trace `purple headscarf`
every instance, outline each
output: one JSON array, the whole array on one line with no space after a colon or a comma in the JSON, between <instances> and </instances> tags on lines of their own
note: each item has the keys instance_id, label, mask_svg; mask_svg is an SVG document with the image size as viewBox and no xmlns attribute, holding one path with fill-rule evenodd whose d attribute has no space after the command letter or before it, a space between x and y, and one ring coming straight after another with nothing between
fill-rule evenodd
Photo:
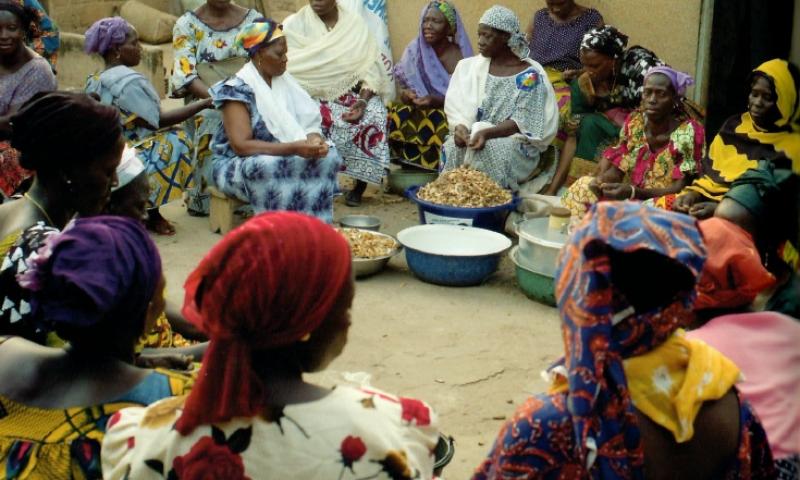
<instances>
[{"instance_id":1,"label":"purple headscarf","mask_svg":"<svg viewBox=\"0 0 800 480\"><path fill-rule=\"evenodd\" d=\"M445 3L444 1L428 2L422 9L420 21L420 31L418 37L411 42L405 50L401 59L394 68L394 74L406 87L412 90L419 96L434 95L444 97L449 86L450 76L438 58L432 47L425 41L422 31L423 20L430 7ZM446 4L454 12L456 21L455 36L455 43L459 47L464 58L473 56L473 50L460 16L452 5Z\"/></svg>"},{"instance_id":2,"label":"purple headscarf","mask_svg":"<svg viewBox=\"0 0 800 480\"><path fill-rule=\"evenodd\" d=\"M686 92L687 88L695 83L693 78L684 72L678 71L667 66L653 66L645 73L644 80L645 80L651 75L655 73L659 73L668 77L676 93L680 97L684 97Z\"/></svg>"},{"instance_id":3,"label":"purple headscarf","mask_svg":"<svg viewBox=\"0 0 800 480\"><path fill-rule=\"evenodd\" d=\"M95 22L85 33L85 42L84 49L87 54L96 53L103 55L110 49L124 43L127 35L131 31L132 27L123 17L116 16L101 19Z\"/></svg>"},{"instance_id":4,"label":"purple headscarf","mask_svg":"<svg viewBox=\"0 0 800 480\"><path fill-rule=\"evenodd\" d=\"M42 247L28 258L28 270L17 278L20 285L32 291L31 304L35 318L51 327L61 324L77 327L91 327L106 319L123 324L142 321L155 292L162 273L160 256L155 245L140 222L126 217L98 216L74 220L60 233L49 236Z\"/></svg>"}]
</instances>

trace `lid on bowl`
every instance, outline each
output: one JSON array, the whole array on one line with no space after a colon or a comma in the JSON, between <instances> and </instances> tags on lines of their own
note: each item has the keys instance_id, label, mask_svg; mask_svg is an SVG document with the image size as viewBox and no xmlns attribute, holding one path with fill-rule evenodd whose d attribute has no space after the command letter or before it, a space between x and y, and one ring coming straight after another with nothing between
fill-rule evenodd
<instances>
[{"instance_id":1,"label":"lid on bowl","mask_svg":"<svg viewBox=\"0 0 800 480\"><path fill-rule=\"evenodd\" d=\"M564 246L567 241L568 236L559 230L549 228L549 217L542 217L525 220L518 224L517 228L517 232L520 237L537 244L553 248L560 248Z\"/></svg>"}]
</instances>

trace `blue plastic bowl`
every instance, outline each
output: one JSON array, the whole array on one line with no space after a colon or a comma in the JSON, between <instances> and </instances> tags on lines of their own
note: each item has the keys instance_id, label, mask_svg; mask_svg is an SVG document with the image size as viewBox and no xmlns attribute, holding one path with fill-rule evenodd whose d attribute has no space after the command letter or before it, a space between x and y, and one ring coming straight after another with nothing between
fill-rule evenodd
<instances>
[{"instance_id":1,"label":"blue plastic bowl","mask_svg":"<svg viewBox=\"0 0 800 480\"><path fill-rule=\"evenodd\" d=\"M462 226L433 224L411 227L399 232L397 239L405 248L406 261L410 269L417 277L426 282L445 286L469 286L481 284L497 270L501 254L511 246L511 241L503 235L489 230Z\"/></svg>"},{"instance_id":2,"label":"blue plastic bowl","mask_svg":"<svg viewBox=\"0 0 800 480\"><path fill-rule=\"evenodd\" d=\"M503 233L507 212L515 209L519 201L518 196L506 204L494 207L472 208L457 207L434 204L421 199L417 195L420 186L413 186L406 190L406 196L418 205L420 224L439 224L460 225L486 229Z\"/></svg>"}]
</instances>

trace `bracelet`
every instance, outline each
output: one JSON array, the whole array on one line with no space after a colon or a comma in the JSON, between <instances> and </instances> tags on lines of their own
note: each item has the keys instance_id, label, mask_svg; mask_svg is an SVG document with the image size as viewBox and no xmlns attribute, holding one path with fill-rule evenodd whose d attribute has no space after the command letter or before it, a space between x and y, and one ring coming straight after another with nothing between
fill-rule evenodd
<instances>
[{"instance_id":1,"label":"bracelet","mask_svg":"<svg viewBox=\"0 0 800 480\"><path fill-rule=\"evenodd\" d=\"M629 198L629 200L633 200L634 199L636 194L636 190L634 186L632 184L631 186L631 194Z\"/></svg>"}]
</instances>

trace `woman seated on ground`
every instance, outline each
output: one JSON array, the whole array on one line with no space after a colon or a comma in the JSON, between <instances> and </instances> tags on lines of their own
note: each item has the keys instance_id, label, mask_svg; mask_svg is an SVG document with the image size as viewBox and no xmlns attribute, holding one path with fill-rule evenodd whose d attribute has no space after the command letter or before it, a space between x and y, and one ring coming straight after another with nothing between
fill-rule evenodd
<instances>
[{"instance_id":1,"label":"woman seated on ground","mask_svg":"<svg viewBox=\"0 0 800 480\"><path fill-rule=\"evenodd\" d=\"M743 228L753 237L764 264L777 279L776 287L771 293L765 307L769 310L800 318L800 234L800 176L787 169L778 169L772 161L763 160L758 162L758 167L747 171L734 181L715 211L715 216L729 221Z\"/></svg>"},{"instance_id":2,"label":"woman seated on ground","mask_svg":"<svg viewBox=\"0 0 800 480\"><path fill-rule=\"evenodd\" d=\"M675 196L696 178L705 152L705 133L702 125L686 114L682 102L687 87L693 84L693 79L688 75L664 66L652 67L645 76L641 107L629 115L621 131L619 145L606 149L600 162L598 175L594 176L584 176L571 185L563 195L562 202L570 210L573 217L582 218L590 206L600 199L609 200L634 199L656 201L657 205L670 210Z\"/></svg>"},{"instance_id":3,"label":"woman seated on ground","mask_svg":"<svg viewBox=\"0 0 800 480\"><path fill-rule=\"evenodd\" d=\"M286 19L284 24L289 50L288 70L297 81L320 105L325 135L332 140L344 160L344 174L355 180L355 187L345 196L348 206L358 206L368 183L380 185L389 163L386 102L392 87L386 77L379 45L363 18L353 9L336 0L310 0L308 5Z\"/></svg>"},{"instance_id":4,"label":"woman seated on ground","mask_svg":"<svg viewBox=\"0 0 800 480\"><path fill-rule=\"evenodd\" d=\"M0 420L0 466L8 478L28 477L43 478L101 478L100 445L107 424L112 425L118 420L117 411L123 407L149 404L163 398L186 393L192 384L189 377L166 371L141 369L133 366L134 344L163 307L163 279L158 251L144 228L131 219L101 216L77 220L65 231L52 237L31 260L32 265L20 281L33 292L30 306L37 321L45 323L70 343L66 350L40 346L21 338L3 337L0 347L0 405L4 414Z\"/></svg>"},{"instance_id":5,"label":"woman seated on ground","mask_svg":"<svg viewBox=\"0 0 800 480\"><path fill-rule=\"evenodd\" d=\"M604 23L602 15L595 9L582 6L571 0L546 0L546 6L535 13L527 31L530 42L531 58L543 66L554 89L560 114L560 121L564 122L569 115L570 105L570 82L581 73L582 66L578 55L583 36L592 28L601 27ZM561 148L568 135L561 125L553 144Z\"/></svg>"},{"instance_id":6,"label":"woman seated on ground","mask_svg":"<svg viewBox=\"0 0 800 480\"><path fill-rule=\"evenodd\" d=\"M730 358L742 369L744 381L736 386L741 391L742 397L751 403L766 431L780 479L796 479L800 468L800 409L797 405L800 394L800 357L796 348L800 343L800 322L796 319L776 312L751 310L751 305L758 295L775 284L775 279L763 266L752 236L739 226L719 217L698 222L709 254L699 283L695 310L702 327L688 333L686 337L704 341Z\"/></svg>"},{"instance_id":7,"label":"woman seated on ground","mask_svg":"<svg viewBox=\"0 0 800 480\"><path fill-rule=\"evenodd\" d=\"M247 52L235 44L235 39L242 29L261 16L256 10L244 8L229 0L208 0L194 10L185 12L176 22L173 31L174 60L170 82L173 96L189 100L210 98L209 89L218 78L232 75L246 62ZM193 159L193 185L187 190L187 211L194 215L208 215L210 198L207 190L211 177L211 139L223 121L217 110L209 109L202 112L185 126L194 146ZM211 79L199 76L206 66L212 66L214 73Z\"/></svg>"},{"instance_id":8,"label":"woman seated on ground","mask_svg":"<svg viewBox=\"0 0 800 480\"><path fill-rule=\"evenodd\" d=\"M20 108L12 118L13 128L11 146L21 152L20 163L22 167L35 172L32 185L23 198L0 206L0 256L3 260L0 270L0 291L3 297L3 306L13 302L13 308L0 308L0 335L19 335L44 345L47 333L20 313L24 307L20 299L8 299L13 285L17 285L16 271L8 271L10 259L7 252L20 243L21 232L37 224L61 230L74 215L88 216L99 214L107 203L112 186L116 183L116 171L125 143L122 134L119 113L116 108L104 105L85 94L52 92L37 94Z\"/></svg>"},{"instance_id":9,"label":"woman seated on ground","mask_svg":"<svg viewBox=\"0 0 800 480\"><path fill-rule=\"evenodd\" d=\"M445 97L452 73L460 59L473 56L473 51L460 16L453 5L446 1L436 0L425 5L422 11L419 36L407 46L399 63L393 69L400 88L400 102L390 105L389 120L389 141L393 159L397 158L405 165L429 170L438 171L441 148L449 132L444 107Z\"/></svg>"},{"instance_id":10,"label":"woman seated on ground","mask_svg":"<svg viewBox=\"0 0 800 480\"><path fill-rule=\"evenodd\" d=\"M103 103L120 109L124 135L129 144L137 148L150 178L152 189L146 224L149 229L161 235L173 235L176 229L159 213L159 207L182 197L183 190L192 182L192 162L193 146L184 129L176 126L203 110L212 106L210 99L201 100L171 111L162 111L159 96L145 76L131 68L139 64L141 59L141 48L135 28L120 16L98 20L86 32L84 50L90 54L95 53L104 58L105 71L89 76L85 91L99 95ZM160 130L166 127L174 127L167 130Z\"/></svg>"},{"instance_id":11,"label":"woman seated on ground","mask_svg":"<svg viewBox=\"0 0 800 480\"><path fill-rule=\"evenodd\" d=\"M57 81L48 62L25 44L32 37L36 13L30 9L21 7L19 2L11 0L2 0L0 4L0 28L7 32L8 45L0 49L0 137L7 139L10 131L9 120L22 104L38 92L55 90ZM31 176L31 172L21 167L19 160L19 151L13 148L8 140L2 140L0 144L0 193L7 199L24 188L22 183Z\"/></svg>"},{"instance_id":12,"label":"woman seated on ground","mask_svg":"<svg viewBox=\"0 0 800 480\"><path fill-rule=\"evenodd\" d=\"M741 375L738 368L723 355L703 343L686 339L680 327L692 320L696 281L701 273L706 253L700 233L692 218L633 202L604 202L595 205L562 251L556 284L556 295L563 323L566 357L550 370L556 380L550 394L531 397L502 428L487 460L479 467L474 479L503 477L523 471L531 478L739 478L760 479L775 478L772 457L764 430L748 404L742 400L734 385ZM642 280L641 271L660 279L659 289Z\"/></svg>"},{"instance_id":13,"label":"woman seated on ground","mask_svg":"<svg viewBox=\"0 0 800 480\"><path fill-rule=\"evenodd\" d=\"M127 217L139 221L145 221L147 217L147 208L150 195L150 183L145 167L136 155L135 150L126 147L117 171L118 183L112 190L110 200L105 210L105 214ZM184 320L179 312L174 309L170 309L168 300L164 310L158 316L151 330L145 332L137 347L137 352L152 348L176 348L184 350L171 350L172 354L181 352L192 356L199 360L205 350L202 346L192 347L196 344L190 340L205 340L204 336L192 325ZM191 338L186 338L184 334Z\"/></svg>"},{"instance_id":14,"label":"woman seated on ground","mask_svg":"<svg viewBox=\"0 0 800 480\"><path fill-rule=\"evenodd\" d=\"M526 189L536 194L550 181L555 170L555 164L544 165L541 156L555 136L558 124L558 114L553 90L541 65L527 57L528 49L524 36L519 32L519 22L515 14L505 7L495 6L485 12L480 20L478 31L480 55L462 60L455 70L446 96L445 108L452 133L444 145L444 171L467 165L484 172L503 187L516 191L526 184Z\"/></svg>"},{"instance_id":15,"label":"woman seated on ground","mask_svg":"<svg viewBox=\"0 0 800 480\"><path fill-rule=\"evenodd\" d=\"M591 29L583 38L580 48L580 58L584 72L571 83L569 118L567 122L568 137L559 161L558 171L547 193L553 195L565 184L568 175L573 179L596 172L597 166L597 157L619 137L620 129L629 113L640 105L645 73L653 66L664 65L653 52L637 45L626 50L628 38L611 25Z\"/></svg>"},{"instance_id":16,"label":"woman seated on ground","mask_svg":"<svg viewBox=\"0 0 800 480\"><path fill-rule=\"evenodd\" d=\"M258 19L241 32L236 41L247 50L251 60L233 77L214 86L211 91L214 103L223 112L223 123L214 140L213 179L218 188L225 193L250 203L256 212L275 210L293 210L316 216L329 223L333 220L333 197L337 187L337 175L342 161L335 148L329 147L321 133L322 119L317 105L286 70L287 43L280 25L269 19Z\"/></svg>"},{"instance_id":17,"label":"woman seated on ground","mask_svg":"<svg viewBox=\"0 0 800 480\"><path fill-rule=\"evenodd\" d=\"M338 386L332 390L305 382L302 374L322 370L343 351L350 323L349 312L354 293L349 247L342 236L319 220L293 212L269 212L253 218L218 242L187 280L184 315L210 336L210 346L196 384L188 398L170 399L147 408L126 409L108 432L103 445L103 470L106 479L137 478L154 473L166 477L193 478L201 472L228 472L228 476L255 478L266 471L276 478L308 479L315 478L432 478L433 450L437 441L436 417L422 401L390 395L373 389Z\"/></svg>"},{"instance_id":18,"label":"woman seated on ground","mask_svg":"<svg viewBox=\"0 0 800 480\"><path fill-rule=\"evenodd\" d=\"M798 87L800 83L800 73L795 66L783 60L773 59L757 67L751 75L747 112L729 118L709 146L708 154L703 163L703 176L693 182L675 202L675 209L700 218L707 218L713 215L716 207L733 182L748 169L755 168L759 160L768 160L778 167L800 173L800 109L798 105Z\"/></svg>"}]
</instances>

